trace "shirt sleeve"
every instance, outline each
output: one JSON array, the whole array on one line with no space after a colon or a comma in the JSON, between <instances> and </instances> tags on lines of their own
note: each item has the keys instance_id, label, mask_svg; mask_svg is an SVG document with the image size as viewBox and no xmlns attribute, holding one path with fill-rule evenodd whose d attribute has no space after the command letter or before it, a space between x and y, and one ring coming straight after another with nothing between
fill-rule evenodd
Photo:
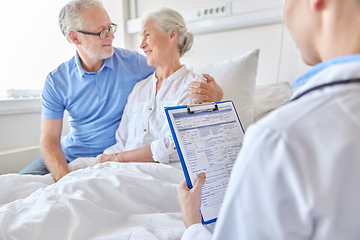
<instances>
[{"instance_id":1,"label":"shirt sleeve","mask_svg":"<svg viewBox=\"0 0 360 240\"><path fill-rule=\"evenodd\" d=\"M179 159L176 148L175 143L171 134L170 130L166 133L166 137L153 141L150 146L151 147L151 151L153 155L153 158L155 162L165 163L169 163L171 161L178 161Z\"/></svg>"},{"instance_id":2,"label":"shirt sleeve","mask_svg":"<svg viewBox=\"0 0 360 240\"><path fill-rule=\"evenodd\" d=\"M206 227L200 223L196 224L194 224L187 228L184 233L181 239L182 240L209 240L212 238L212 234L208 231Z\"/></svg>"},{"instance_id":3,"label":"shirt sleeve","mask_svg":"<svg viewBox=\"0 0 360 240\"><path fill-rule=\"evenodd\" d=\"M45 82L44 87L42 91L42 118L51 119L62 119L64 113L65 107L62 100L61 99L61 95L57 93L56 88L56 87L52 78L51 74L49 74Z\"/></svg>"},{"instance_id":4,"label":"shirt sleeve","mask_svg":"<svg viewBox=\"0 0 360 240\"><path fill-rule=\"evenodd\" d=\"M264 127L250 126L247 132L243 146L232 171L227 191L219 215L214 232L214 239L226 239L230 240L253 239L276 239L280 240L291 239L309 239L313 228L313 222L311 216L311 210L307 208L306 199L303 197L308 195L304 186L303 177L301 172L294 162L295 154L293 149L284 133L280 133Z\"/></svg>"}]
</instances>

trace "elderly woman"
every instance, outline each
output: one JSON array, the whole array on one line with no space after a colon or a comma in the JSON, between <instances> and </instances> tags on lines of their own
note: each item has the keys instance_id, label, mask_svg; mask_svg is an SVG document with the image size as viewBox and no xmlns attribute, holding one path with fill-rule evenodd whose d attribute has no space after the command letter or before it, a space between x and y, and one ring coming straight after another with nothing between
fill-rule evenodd
<instances>
[{"instance_id":1,"label":"elderly woman","mask_svg":"<svg viewBox=\"0 0 360 240\"><path fill-rule=\"evenodd\" d=\"M166 106L190 104L195 103L195 99L191 98L188 88L192 81L204 81L202 77L192 72L180 63L180 58L191 48L193 40L193 35L187 31L184 21L180 14L170 9L164 8L157 11L146 14L142 20L142 28L141 32L142 40L140 47L146 55L148 65L156 67L156 71L151 76L136 84L127 101L122 120L116 134L117 143L104 151L104 154L98 157L98 162L112 161L125 162L156 162L165 163L178 160L174 143L166 119L164 108Z\"/></svg>"}]
</instances>

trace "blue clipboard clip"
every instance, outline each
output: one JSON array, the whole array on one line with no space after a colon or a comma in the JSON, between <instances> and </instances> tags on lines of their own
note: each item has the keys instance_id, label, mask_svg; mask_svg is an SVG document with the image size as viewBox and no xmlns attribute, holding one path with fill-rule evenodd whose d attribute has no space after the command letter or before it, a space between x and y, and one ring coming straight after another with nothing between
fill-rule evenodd
<instances>
[{"instance_id":1,"label":"blue clipboard clip","mask_svg":"<svg viewBox=\"0 0 360 240\"><path fill-rule=\"evenodd\" d=\"M187 105L187 111L189 114L193 114L197 112L208 111L214 111L218 110L218 106L215 102L211 102L209 103L204 103L189 105Z\"/></svg>"}]
</instances>

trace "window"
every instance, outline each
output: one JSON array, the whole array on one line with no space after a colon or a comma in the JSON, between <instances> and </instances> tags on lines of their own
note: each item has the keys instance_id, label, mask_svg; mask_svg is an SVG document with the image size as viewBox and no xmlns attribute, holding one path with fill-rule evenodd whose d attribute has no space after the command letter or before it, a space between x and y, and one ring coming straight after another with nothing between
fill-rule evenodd
<instances>
[{"instance_id":1,"label":"window","mask_svg":"<svg viewBox=\"0 0 360 240\"><path fill-rule=\"evenodd\" d=\"M75 47L67 41L62 34L58 24L58 14L60 10L69 0L20 0L16 1L12 0L0 0L0 29L1 33L0 42L0 54L1 58L0 71L0 99L7 99L21 97L35 97L40 95L47 74L56 68L63 62L68 60L75 54Z\"/></svg>"}]
</instances>

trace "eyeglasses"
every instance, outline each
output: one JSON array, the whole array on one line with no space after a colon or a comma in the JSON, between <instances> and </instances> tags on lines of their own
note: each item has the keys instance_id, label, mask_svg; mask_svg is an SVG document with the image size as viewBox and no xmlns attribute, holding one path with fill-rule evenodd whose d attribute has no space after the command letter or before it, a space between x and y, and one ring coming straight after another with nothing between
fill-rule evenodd
<instances>
[{"instance_id":1,"label":"eyeglasses","mask_svg":"<svg viewBox=\"0 0 360 240\"><path fill-rule=\"evenodd\" d=\"M102 39L104 39L108 37L110 30L113 33L115 33L117 29L117 24L113 23L111 23L111 27L108 29L106 29L98 33L95 33L83 31L76 31L81 33L82 33L82 34L98 36Z\"/></svg>"}]
</instances>

